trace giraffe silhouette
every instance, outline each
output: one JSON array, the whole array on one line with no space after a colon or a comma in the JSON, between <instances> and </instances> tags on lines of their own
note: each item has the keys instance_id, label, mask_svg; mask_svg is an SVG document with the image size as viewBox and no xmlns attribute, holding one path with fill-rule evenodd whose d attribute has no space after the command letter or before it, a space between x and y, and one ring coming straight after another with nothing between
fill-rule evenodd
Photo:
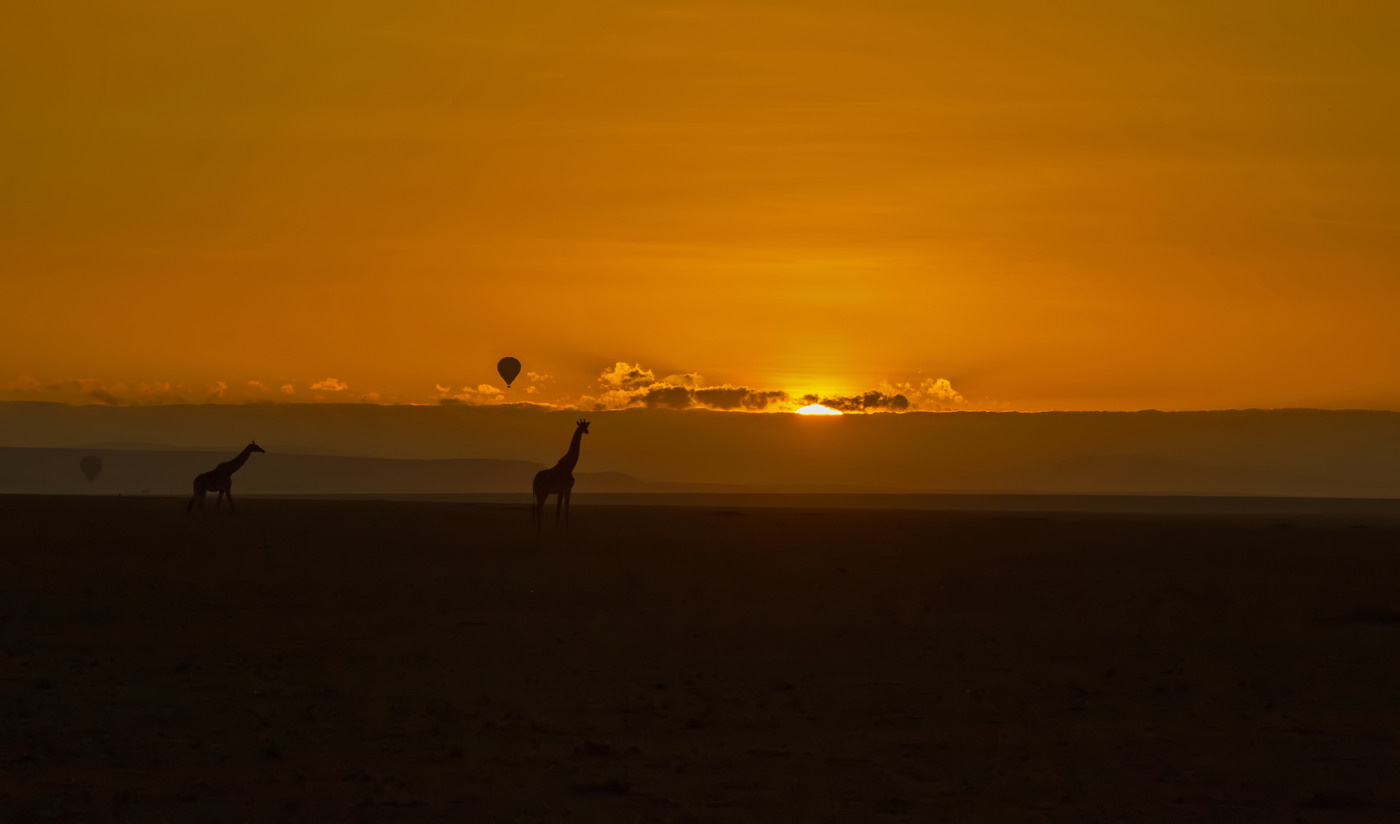
<instances>
[{"instance_id":1,"label":"giraffe silhouette","mask_svg":"<svg viewBox=\"0 0 1400 824\"><path fill-rule=\"evenodd\" d=\"M197 475L193 482L194 494L186 508L188 513L197 501L202 512L204 508L204 499L208 491L216 491L220 494L216 499L216 509L226 496L229 501L231 513L234 509L231 493L231 477L248 459L253 452L266 452L253 441L233 459L219 464L213 470Z\"/></svg>"},{"instance_id":2,"label":"giraffe silhouette","mask_svg":"<svg viewBox=\"0 0 1400 824\"><path fill-rule=\"evenodd\" d=\"M581 437L589 432L587 420L580 419L577 423L567 454L558 461L554 467L537 472L533 480L533 492L534 502L532 510L538 536L542 529L543 508L547 499L550 494L557 494L556 523L559 522L561 510L566 528L569 520L569 503L574 480L572 472L578 461Z\"/></svg>"}]
</instances>

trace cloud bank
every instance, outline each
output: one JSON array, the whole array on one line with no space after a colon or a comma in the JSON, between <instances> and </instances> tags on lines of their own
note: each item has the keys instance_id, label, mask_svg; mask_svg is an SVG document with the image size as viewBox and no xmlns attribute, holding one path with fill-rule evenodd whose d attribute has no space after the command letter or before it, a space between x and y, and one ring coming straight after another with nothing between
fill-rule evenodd
<instances>
[{"instance_id":1,"label":"cloud bank","mask_svg":"<svg viewBox=\"0 0 1400 824\"><path fill-rule=\"evenodd\" d=\"M965 397L945 378L930 378L915 382L880 382L874 389L853 395L792 394L780 389L708 382L700 372L689 371L662 375L640 363L618 361L599 370L594 381L580 396L546 386L556 379L544 373L526 373L529 383L514 394L490 383L463 385L448 381L433 385L434 392L405 397L362 389L351 394L349 383L333 376L309 383L283 379L216 380L188 385L163 381L128 384L86 378L43 381L26 376L0 384L0 400L43 400L74 404L126 406L196 403L298 402L304 398L318 402L353 402L377 404L420 403L479 405L525 404L557 409L612 410L633 408L754 412L788 412L815 402L847 414L968 409Z\"/></svg>"},{"instance_id":2,"label":"cloud bank","mask_svg":"<svg viewBox=\"0 0 1400 824\"><path fill-rule=\"evenodd\" d=\"M604 410L636 407L678 409L696 408L729 411L789 411L814 402L845 413L898 412L916 410L945 410L966 402L946 378L927 379L917 383L906 382L893 384L884 381L876 388L861 394L847 396L810 394L795 398L786 391L728 384L709 385L698 372L688 372L657 378L655 371L640 364L620 361L601 370L597 381L598 395L583 395L573 405L583 409Z\"/></svg>"},{"instance_id":3,"label":"cloud bank","mask_svg":"<svg viewBox=\"0 0 1400 824\"><path fill-rule=\"evenodd\" d=\"M595 410L623 409L633 407L678 409L697 408L724 410L762 411L790 401L788 393L782 391L762 390L728 384L707 386L699 373L688 372L657 378L654 371L637 364L620 361L600 371L597 383L602 392L598 395L583 395L574 405L580 408Z\"/></svg>"}]
</instances>

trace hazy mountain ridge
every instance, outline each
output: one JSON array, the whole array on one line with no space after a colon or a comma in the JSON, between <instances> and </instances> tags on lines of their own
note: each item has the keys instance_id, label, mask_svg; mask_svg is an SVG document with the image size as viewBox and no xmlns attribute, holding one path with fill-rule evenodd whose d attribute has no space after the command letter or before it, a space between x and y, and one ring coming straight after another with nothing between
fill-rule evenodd
<instances>
[{"instance_id":1,"label":"hazy mountain ridge","mask_svg":"<svg viewBox=\"0 0 1400 824\"><path fill-rule=\"evenodd\" d=\"M1090 455L1047 464L1030 466L1020 471L1006 471L985 475L986 491L1028 493L1195 495L1254 495L1363 497L1392 494L1400 490L1387 488L1383 485L1359 483L1298 473L1213 466L1145 455Z\"/></svg>"},{"instance_id":2,"label":"hazy mountain ridge","mask_svg":"<svg viewBox=\"0 0 1400 824\"><path fill-rule=\"evenodd\" d=\"M546 467L533 462L486 459L382 459L288 453L255 454L235 476L235 494L266 495L312 495L517 493L527 498L534 473ZM189 494L192 477L230 458L230 453L179 449L165 450L0 447L0 494ZM575 471L579 492L612 493L872 492L901 490L813 484L752 487L741 485L692 483L649 483L624 473ZM103 460L103 471L90 482L80 472L79 462L91 455Z\"/></svg>"},{"instance_id":3,"label":"hazy mountain ridge","mask_svg":"<svg viewBox=\"0 0 1400 824\"><path fill-rule=\"evenodd\" d=\"M72 448L104 451L176 451L221 454L231 449L236 452L239 447L227 447L210 444L190 445L169 445L153 442L109 442L103 443L78 444ZM277 454L321 455L339 457L352 457L357 458L372 457L350 451L292 445L278 445Z\"/></svg>"},{"instance_id":4,"label":"hazy mountain ridge","mask_svg":"<svg viewBox=\"0 0 1400 824\"><path fill-rule=\"evenodd\" d=\"M511 488L528 490L531 476L542 467L529 461L453 459L434 461L272 453L253 455L234 477L234 493L261 494L322 492L329 493L379 492L394 489L407 493L428 492L493 492ZM193 477L231 458L236 453L177 450L42 449L0 448L0 492L189 494ZM90 454L103 460L103 471L90 483L78 469L79 460Z\"/></svg>"},{"instance_id":5,"label":"hazy mountain ridge","mask_svg":"<svg viewBox=\"0 0 1400 824\"><path fill-rule=\"evenodd\" d=\"M1331 496L1336 497L1400 497L1400 412L1302 410L1190 412L927 413L856 415L819 419L788 415L636 409L591 413L592 432L583 442L578 491L638 492L779 491ZM115 407L0 403L0 445L70 449L49 471L32 463L21 473L17 455L0 455L0 487L8 491L97 491L103 479L89 486L77 472L78 452L112 453L118 461L149 452L150 467L123 489L185 491L189 477L235 455L249 437L268 449L239 474L237 489L249 492L490 492L527 490L531 474L564 454L578 411L525 407L416 407L294 404ZM151 450L85 448L92 444L162 444ZM235 438L219 451L206 446ZM104 483L117 483L111 464Z\"/></svg>"},{"instance_id":6,"label":"hazy mountain ridge","mask_svg":"<svg viewBox=\"0 0 1400 824\"><path fill-rule=\"evenodd\" d=\"M1141 456L1091 456L1057 464L1028 467L1021 472L975 473L937 487L908 488L822 483L792 484L740 484L649 482L621 472L575 472L579 494L596 493L964 493L1306 496L1325 497L1390 497L1396 490L1286 473L1225 469ZM532 476L544 466L533 462L489 459L393 459L271 453L255 455L234 478L238 494L260 495L427 494L517 493L528 497ZM187 494L192 477L229 458L229 453L180 450L121 450L0 447L0 493L59 494ZM90 482L79 471L79 462L89 455L103 460L103 472Z\"/></svg>"}]
</instances>

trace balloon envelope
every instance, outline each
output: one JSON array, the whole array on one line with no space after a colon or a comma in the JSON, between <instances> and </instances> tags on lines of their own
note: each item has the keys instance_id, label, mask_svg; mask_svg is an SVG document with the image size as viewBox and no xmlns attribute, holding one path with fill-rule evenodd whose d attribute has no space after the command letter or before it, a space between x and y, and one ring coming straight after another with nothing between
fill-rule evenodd
<instances>
[{"instance_id":1,"label":"balloon envelope","mask_svg":"<svg viewBox=\"0 0 1400 824\"><path fill-rule=\"evenodd\" d=\"M101 459L94 456L87 456L80 461L80 469L90 483L101 473L103 465Z\"/></svg>"},{"instance_id":2,"label":"balloon envelope","mask_svg":"<svg viewBox=\"0 0 1400 824\"><path fill-rule=\"evenodd\" d=\"M521 364L515 357L504 357L499 361L497 366L499 374L505 381L508 388L521 371Z\"/></svg>"}]
</instances>

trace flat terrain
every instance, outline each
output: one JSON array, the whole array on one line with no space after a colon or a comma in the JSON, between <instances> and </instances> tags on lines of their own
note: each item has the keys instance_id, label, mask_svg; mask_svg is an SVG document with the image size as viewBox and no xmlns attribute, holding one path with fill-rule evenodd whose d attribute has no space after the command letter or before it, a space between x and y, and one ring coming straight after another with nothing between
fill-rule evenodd
<instances>
[{"instance_id":1,"label":"flat terrain","mask_svg":"<svg viewBox=\"0 0 1400 824\"><path fill-rule=\"evenodd\" d=\"M1362 515L1053 513L577 506L571 535L551 529L535 540L523 505L243 499L239 514L183 515L183 499L0 497L0 821L979 821L1400 821L1400 521Z\"/></svg>"}]
</instances>

